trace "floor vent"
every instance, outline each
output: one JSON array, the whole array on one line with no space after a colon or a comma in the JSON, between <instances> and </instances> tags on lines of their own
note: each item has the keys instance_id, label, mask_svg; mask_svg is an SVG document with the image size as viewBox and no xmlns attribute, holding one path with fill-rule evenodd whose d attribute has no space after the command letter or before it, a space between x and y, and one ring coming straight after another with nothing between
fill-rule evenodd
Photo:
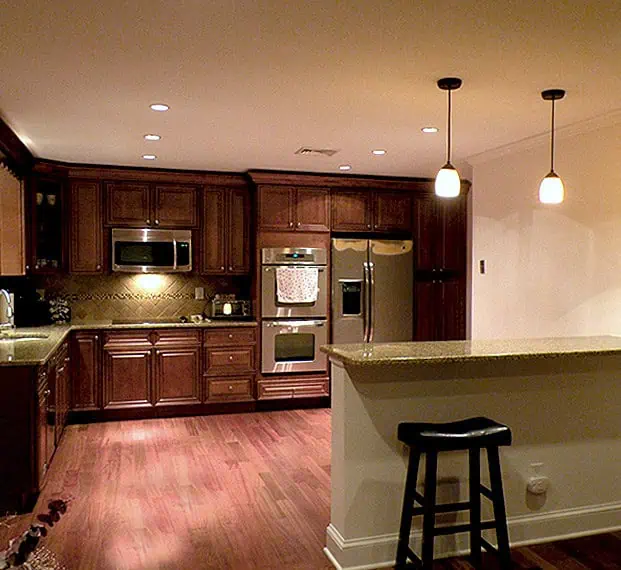
<instances>
[{"instance_id":1,"label":"floor vent","mask_svg":"<svg viewBox=\"0 0 621 570\"><path fill-rule=\"evenodd\" d=\"M339 151L331 149L316 149L308 147L302 147L297 150L294 154L298 155L311 156L327 156L331 157Z\"/></svg>"}]
</instances>

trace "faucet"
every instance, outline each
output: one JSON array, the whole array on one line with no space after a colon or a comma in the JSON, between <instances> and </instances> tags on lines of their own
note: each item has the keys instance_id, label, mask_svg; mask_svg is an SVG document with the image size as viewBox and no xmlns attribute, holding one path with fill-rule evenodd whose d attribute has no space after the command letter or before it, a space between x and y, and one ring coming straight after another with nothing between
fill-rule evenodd
<instances>
[{"instance_id":1,"label":"faucet","mask_svg":"<svg viewBox=\"0 0 621 570\"><path fill-rule=\"evenodd\" d=\"M11 329L15 328L14 319L14 296L4 289L0 289L0 297L4 296L6 300L5 302L6 308L3 313L0 313L0 329L4 329L8 328Z\"/></svg>"}]
</instances>

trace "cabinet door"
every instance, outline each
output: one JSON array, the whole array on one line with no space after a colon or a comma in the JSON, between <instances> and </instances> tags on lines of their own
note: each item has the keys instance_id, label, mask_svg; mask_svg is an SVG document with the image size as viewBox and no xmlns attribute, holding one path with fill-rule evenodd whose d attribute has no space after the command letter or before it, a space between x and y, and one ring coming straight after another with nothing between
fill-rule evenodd
<instances>
[{"instance_id":1,"label":"cabinet door","mask_svg":"<svg viewBox=\"0 0 621 570\"><path fill-rule=\"evenodd\" d=\"M230 191L228 205L228 226L225 230L228 240L227 256L228 260L227 270L229 274L250 274L250 197L248 191L244 189L234 189Z\"/></svg>"},{"instance_id":2,"label":"cabinet door","mask_svg":"<svg viewBox=\"0 0 621 570\"><path fill-rule=\"evenodd\" d=\"M331 197L331 227L333 231L350 232L366 232L372 230L372 192L348 191L334 191Z\"/></svg>"},{"instance_id":3,"label":"cabinet door","mask_svg":"<svg viewBox=\"0 0 621 570\"><path fill-rule=\"evenodd\" d=\"M225 190L208 188L203 192L203 222L202 233L201 272L207 274L223 274L226 270L226 245L225 236L226 232L225 223Z\"/></svg>"},{"instance_id":4,"label":"cabinet door","mask_svg":"<svg viewBox=\"0 0 621 570\"><path fill-rule=\"evenodd\" d=\"M153 225L157 227L174 228L194 228L198 226L197 188L196 187L175 185L157 185L154 189L154 202Z\"/></svg>"},{"instance_id":5,"label":"cabinet door","mask_svg":"<svg viewBox=\"0 0 621 570\"><path fill-rule=\"evenodd\" d=\"M152 403L151 392L151 348L124 348L116 347L104 347L104 409L150 407Z\"/></svg>"},{"instance_id":6,"label":"cabinet door","mask_svg":"<svg viewBox=\"0 0 621 570\"><path fill-rule=\"evenodd\" d=\"M200 389L200 371L199 367L200 353L200 345L192 347L171 347L155 349L154 372L154 402L156 406L166 405L197 404L201 402Z\"/></svg>"},{"instance_id":7,"label":"cabinet door","mask_svg":"<svg viewBox=\"0 0 621 570\"><path fill-rule=\"evenodd\" d=\"M101 193L100 186L97 182L83 181L72 181L70 191L71 211L69 245L70 243L69 271L73 274L99 274L103 272L103 250L102 246L103 234L101 211Z\"/></svg>"},{"instance_id":8,"label":"cabinet door","mask_svg":"<svg viewBox=\"0 0 621 570\"><path fill-rule=\"evenodd\" d=\"M374 192L374 215L373 230L380 231L407 232L411 231L412 207L410 195L404 192Z\"/></svg>"},{"instance_id":9,"label":"cabinet door","mask_svg":"<svg viewBox=\"0 0 621 570\"><path fill-rule=\"evenodd\" d=\"M118 227L142 227L149 226L151 222L150 188L148 184L140 183L106 183L105 187L106 209L106 224Z\"/></svg>"},{"instance_id":10,"label":"cabinet door","mask_svg":"<svg viewBox=\"0 0 621 570\"><path fill-rule=\"evenodd\" d=\"M58 362L56 370L56 410L55 433L55 437L54 439L56 448L59 444L64 430L66 419L66 415L68 392L68 361L63 357L62 361Z\"/></svg>"},{"instance_id":11,"label":"cabinet door","mask_svg":"<svg viewBox=\"0 0 621 570\"><path fill-rule=\"evenodd\" d=\"M63 210L64 194L62 181L56 179L34 176L32 180L30 195L31 204L32 228L30 254L31 259L30 270L34 273L56 273L62 271L64 267L64 244L63 233L64 223Z\"/></svg>"},{"instance_id":12,"label":"cabinet door","mask_svg":"<svg viewBox=\"0 0 621 570\"><path fill-rule=\"evenodd\" d=\"M294 226L292 207L293 196L296 191L290 187L282 186L270 186L267 185L259 187L259 202L258 221L259 229L263 230L288 231L292 230Z\"/></svg>"},{"instance_id":13,"label":"cabinet door","mask_svg":"<svg viewBox=\"0 0 621 570\"><path fill-rule=\"evenodd\" d=\"M445 271L449 271L455 273L461 273L466 271L467 233L466 227L467 207L466 197L463 195L452 200L444 201L440 204L439 211L440 219L438 224L439 228L438 250L439 264Z\"/></svg>"},{"instance_id":14,"label":"cabinet door","mask_svg":"<svg viewBox=\"0 0 621 570\"><path fill-rule=\"evenodd\" d=\"M10 174L8 170L0 166L0 224L0 276L20 276L25 274L26 268L24 196L22 183L16 178Z\"/></svg>"},{"instance_id":15,"label":"cabinet door","mask_svg":"<svg viewBox=\"0 0 621 570\"><path fill-rule=\"evenodd\" d=\"M439 340L439 326L438 322L441 316L442 307L438 306L437 297L437 283L433 281L416 281L414 287L415 311L415 327L414 325L415 334L414 341L432 341Z\"/></svg>"},{"instance_id":16,"label":"cabinet door","mask_svg":"<svg viewBox=\"0 0 621 570\"><path fill-rule=\"evenodd\" d=\"M76 332L73 339L71 372L72 376L70 405L72 410L95 410L100 408L101 395L100 388L102 383L99 351L100 343L100 333L84 332Z\"/></svg>"},{"instance_id":17,"label":"cabinet door","mask_svg":"<svg viewBox=\"0 0 621 570\"><path fill-rule=\"evenodd\" d=\"M295 229L298 231L323 232L330 232L330 195L328 189L308 188L298 188L295 197Z\"/></svg>"},{"instance_id":18,"label":"cabinet door","mask_svg":"<svg viewBox=\"0 0 621 570\"><path fill-rule=\"evenodd\" d=\"M36 459L38 482L37 487L40 489L49 465L51 454L49 454L48 437L49 430L48 417L48 401L50 394L47 382L47 367L42 367L38 373L38 383L36 409Z\"/></svg>"},{"instance_id":19,"label":"cabinet door","mask_svg":"<svg viewBox=\"0 0 621 570\"><path fill-rule=\"evenodd\" d=\"M439 340L465 340L466 334L465 279L460 278L446 281L440 283L441 291L441 300L437 307L442 316L442 322Z\"/></svg>"},{"instance_id":20,"label":"cabinet door","mask_svg":"<svg viewBox=\"0 0 621 570\"><path fill-rule=\"evenodd\" d=\"M416 234L415 246L416 258L416 270L421 271L430 271L437 268L436 251L436 237L438 233L438 227L436 202L433 198L415 199L414 211Z\"/></svg>"}]
</instances>

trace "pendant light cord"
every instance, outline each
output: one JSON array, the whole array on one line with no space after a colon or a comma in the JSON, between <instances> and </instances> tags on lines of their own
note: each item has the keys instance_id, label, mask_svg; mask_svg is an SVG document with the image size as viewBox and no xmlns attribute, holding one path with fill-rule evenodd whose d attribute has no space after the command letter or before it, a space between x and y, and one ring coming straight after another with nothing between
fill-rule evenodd
<instances>
[{"instance_id":1,"label":"pendant light cord","mask_svg":"<svg viewBox=\"0 0 621 570\"><path fill-rule=\"evenodd\" d=\"M554 135L555 119L555 101L553 98L552 103L551 126L551 172L554 172L554 141L555 133Z\"/></svg>"},{"instance_id":2,"label":"pendant light cord","mask_svg":"<svg viewBox=\"0 0 621 570\"><path fill-rule=\"evenodd\" d=\"M447 140L447 164L450 164L451 154L451 89L448 89L448 117Z\"/></svg>"}]
</instances>

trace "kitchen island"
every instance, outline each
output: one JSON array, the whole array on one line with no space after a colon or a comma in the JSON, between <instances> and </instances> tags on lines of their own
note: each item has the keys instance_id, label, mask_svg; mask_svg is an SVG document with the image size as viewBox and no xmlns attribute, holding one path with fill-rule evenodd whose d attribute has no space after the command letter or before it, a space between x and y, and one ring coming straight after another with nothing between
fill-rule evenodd
<instances>
[{"instance_id":1,"label":"kitchen island","mask_svg":"<svg viewBox=\"0 0 621 570\"><path fill-rule=\"evenodd\" d=\"M330 356L332 376L332 484L331 517L326 539L326 554L336 568L353 569L388 567L394 562L408 449L397 441L397 424L402 421L444 422L482 415L509 425L513 433L513 446L500 449L511 545L539 542L561 537L602 532L621 525L621 338L604 336L566 338L378 344L332 345L321 348ZM440 455L438 500L444 502L467 499L467 454L459 452ZM467 547L466 535L437 538L436 556L463 552ZM546 493L537 496L527 491L527 483L530 477L547 477L550 485ZM420 527L413 527L413 547L420 548ZM483 458L483 477L486 481L486 462Z\"/></svg>"}]
</instances>

